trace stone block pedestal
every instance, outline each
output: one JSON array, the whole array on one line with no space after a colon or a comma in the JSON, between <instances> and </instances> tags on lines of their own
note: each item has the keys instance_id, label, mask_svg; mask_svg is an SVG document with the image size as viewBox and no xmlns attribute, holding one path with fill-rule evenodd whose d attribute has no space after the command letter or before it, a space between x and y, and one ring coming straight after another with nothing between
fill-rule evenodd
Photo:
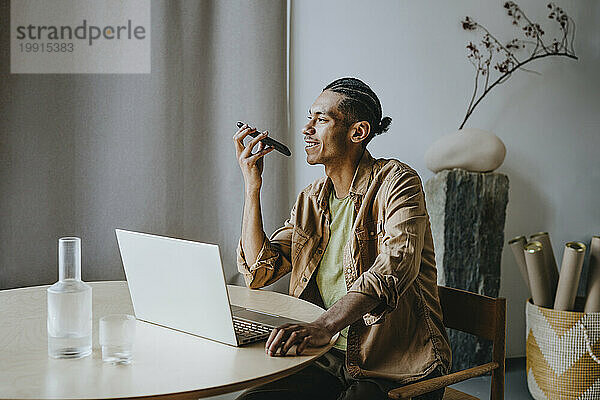
<instances>
[{"instance_id":1,"label":"stone block pedestal","mask_svg":"<svg viewBox=\"0 0 600 400\"><path fill-rule=\"evenodd\" d=\"M438 284L457 288L497 298L500 285L500 270L501 254L504 242L504 229L509 183L507 175L497 173L476 173L458 169L441 171L425 183L426 202L431 222L438 273ZM491 360L491 342L478 340L473 336L450 330L449 335L453 353L453 370L468 368Z\"/></svg>"}]
</instances>

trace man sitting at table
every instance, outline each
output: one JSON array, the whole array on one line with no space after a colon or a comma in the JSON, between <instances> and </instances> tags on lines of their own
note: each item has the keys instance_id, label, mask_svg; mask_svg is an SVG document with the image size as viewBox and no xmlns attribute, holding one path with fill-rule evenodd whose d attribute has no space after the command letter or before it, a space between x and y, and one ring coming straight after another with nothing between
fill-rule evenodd
<instances>
[{"instance_id":1,"label":"man sitting at table","mask_svg":"<svg viewBox=\"0 0 600 400\"><path fill-rule=\"evenodd\" d=\"M307 163L323 164L326 176L315 181L300 192L288 220L267 239L263 229L260 200L264 156L273 150L259 141L269 134L264 132L244 145L244 139L255 130L243 125L234 136L237 157L246 184L241 239L238 248L238 267L250 288L259 288L272 283L291 271L289 294L324 307L327 311L311 323L282 326L273 330L266 344L266 351L270 356L285 355L294 344L298 355L308 346L325 346L336 333L340 334L335 346L315 363L292 376L246 391L240 399L294 399L298 398L385 399L390 389L420 380L445 374L449 371L451 356L439 301L432 235L420 176L407 165L395 159L373 159L366 147L373 137L387 131L392 118L383 118L380 100L367 84L355 78L341 78L326 86L309 110L308 121L302 131L306 145ZM443 389L418 398L441 400Z\"/></svg>"}]
</instances>

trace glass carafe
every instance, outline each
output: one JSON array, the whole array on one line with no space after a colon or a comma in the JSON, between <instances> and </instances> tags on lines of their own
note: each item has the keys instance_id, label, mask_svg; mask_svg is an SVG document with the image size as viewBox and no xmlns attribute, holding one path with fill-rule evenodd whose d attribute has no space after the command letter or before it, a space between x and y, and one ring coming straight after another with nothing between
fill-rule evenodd
<instances>
[{"instance_id":1,"label":"glass carafe","mask_svg":"<svg viewBox=\"0 0 600 400\"><path fill-rule=\"evenodd\" d=\"M47 321L48 343L48 353L51 358L82 358L92 353L92 288L81 280L81 239L76 237L64 237L59 239L58 257L59 261L59 281L47 289L47 300L48 312Z\"/></svg>"}]
</instances>

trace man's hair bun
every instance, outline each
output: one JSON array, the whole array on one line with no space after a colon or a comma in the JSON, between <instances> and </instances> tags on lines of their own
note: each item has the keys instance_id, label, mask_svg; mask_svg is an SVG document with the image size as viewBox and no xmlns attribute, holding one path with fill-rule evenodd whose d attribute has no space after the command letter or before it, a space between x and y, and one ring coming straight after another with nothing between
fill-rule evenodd
<instances>
[{"instance_id":1,"label":"man's hair bun","mask_svg":"<svg viewBox=\"0 0 600 400\"><path fill-rule=\"evenodd\" d=\"M387 116L380 121L378 132L375 134L379 135L379 134L387 132L392 121L391 117Z\"/></svg>"}]
</instances>

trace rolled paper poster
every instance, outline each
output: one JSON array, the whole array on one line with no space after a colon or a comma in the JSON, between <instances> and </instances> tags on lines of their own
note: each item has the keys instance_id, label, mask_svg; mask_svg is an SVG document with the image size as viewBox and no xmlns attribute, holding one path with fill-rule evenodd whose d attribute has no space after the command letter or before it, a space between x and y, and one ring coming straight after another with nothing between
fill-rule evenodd
<instances>
[{"instance_id":1,"label":"rolled paper poster","mask_svg":"<svg viewBox=\"0 0 600 400\"><path fill-rule=\"evenodd\" d=\"M530 238L531 241L538 241L542 244L546 269L548 270L547 274L550 284L552 298L554 299L556 292L558 283L559 275L556 261L548 232L539 232L531 235Z\"/></svg>"},{"instance_id":2,"label":"rolled paper poster","mask_svg":"<svg viewBox=\"0 0 600 400\"><path fill-rule=\"evenodd\" d=\"M586 245L580 242L568 242L565 246L556 296L554 303L554 309L566 311L574 309L575 301L576 296L583 263L585 255Z\"/></svg>"},{"instance_id":3,"label":"rolled paper poster","mask_svg":"<svg viewBox=\"0 0 600 400\"><path fill-rule=\"evenodd\" d=\"M593 236L591 242L590 249L589 268L588 283L586 297L586 301L584 310L586 313L595 312L600 312L600 236Z\"/></svg>"},{"instance_id":4,"label":"rolled paper poster","mask_svg":"<svg viewBox=\"0 0 600 400\"><path fill-rule=\"evenodd\" d=\"M543 245L538 241L531 241L524 246L524 253L531 290L532 298L535 305L550 308L553 304L553 299L545 265L543 250Z\"/></svg>"},{"instance_id":5,"label":"rolled paper poster","mask_svg":"<svg viewBox=\"0 0 600 400\"><path fill-rule=\"evenodd\" d=\"M523 279L531 293L531 290L525 260L524 251L524 247L527 241L525 236L517 236L507 242L511 248L518 266Z\"/></svg>"}]
</instances>

